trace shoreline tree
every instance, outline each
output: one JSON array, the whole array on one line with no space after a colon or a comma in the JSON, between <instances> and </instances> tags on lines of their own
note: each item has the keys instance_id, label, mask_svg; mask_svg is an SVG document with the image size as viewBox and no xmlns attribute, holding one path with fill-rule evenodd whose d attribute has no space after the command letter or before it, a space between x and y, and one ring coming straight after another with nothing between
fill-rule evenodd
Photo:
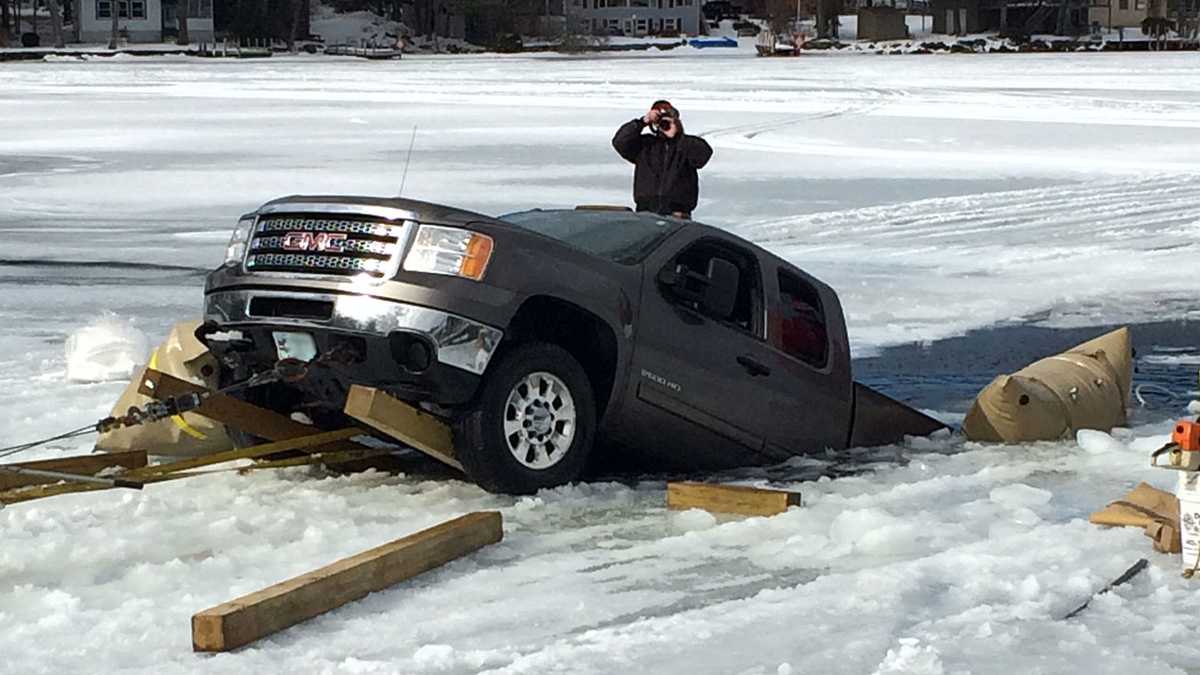
<instances>
[{"instance_id":1,"label":"shoreline tree","mask_svg":"<svg viewBox=\"0 0 1200 675\"><path fill-rule=\"evenodd\" d=\"M108 49L113 50L117 49L119 45L119 4L120 0L109 0L111 19L110 42L109 40Z\"/></svg>"},{"instance_id":2,"label":"shoreline tree","mask_svg":"<svg viewBox=\"0 0 1200 675\"><path fill-rule=\"evenodd\" d=\"M188 30L188 22L191 12L191 0L178 0L176 7L176 14L178 26L178 30L176 38L176 45L182 46L186 46L190 45L190 36Z\"/></svg>"},{"instance_id":3,"label":"shoreline tree","mask_svg":"<svg viewBox=\"0 0 1200 675\"><path fill-rule=\"evenodd\" d=\"M11 21L9 4L7 0L0 0L0 47L6 47L10 46Z\"/></svg>"},{"instance_id":4,"label":"shoreline tree","mask_svg":"<svg viewBox=\"0 0 1200 675\"><path fill-rule=\"evenodd\" d=\"M59 0L46 0L50 16L51 30L55 48L61 48L65 47L65 40L63 28L62 15L59 3Z\"/></svg>"}]
</instances>

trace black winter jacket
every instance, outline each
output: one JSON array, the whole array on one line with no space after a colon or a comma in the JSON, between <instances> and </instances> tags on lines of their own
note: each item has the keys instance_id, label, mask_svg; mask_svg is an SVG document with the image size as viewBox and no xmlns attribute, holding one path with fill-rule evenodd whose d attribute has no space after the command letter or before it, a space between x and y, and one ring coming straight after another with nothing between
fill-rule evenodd
<instances>
[{"instance_id":1,"label":"black winter jacket","mask_svg":"<svg viewBox=\"0 0 1200 675\"><path fill-rule=\"evenodd\" d=\"M645 124L641 117L626 123L619 128L612 141L614 148L625 159L635 165L634 186L634 197L638 211L649 211L665 215L676 212L691 213L697 205L699 188L697 170L704 167L712 155L712 149L703 138L683 134L672 140L660 135L641 134Z\"/></svg>"}]
</instances>

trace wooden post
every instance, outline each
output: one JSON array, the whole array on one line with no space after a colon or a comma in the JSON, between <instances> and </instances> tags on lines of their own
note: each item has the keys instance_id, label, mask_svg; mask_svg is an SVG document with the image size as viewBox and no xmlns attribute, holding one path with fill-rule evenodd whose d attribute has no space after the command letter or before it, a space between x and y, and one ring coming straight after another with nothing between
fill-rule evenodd
<instances>
[{"instance_id":1,"label":"wooden post","mask_svg":"<svg viewBox=\"0 0 1200 675\"><path fill-rule=\"evenodd\" d=\"M354 385L350 389L344 411L347 415L405 443L418 450L460 471L462 467L455 454L452 431L445 422L417 408L396 399L378 389Z\"/></svg>"},{"instance_id":2,"label":"wooden post","mask_svg":"<svg viewBox=\"0 0 1200 675\"><path fill-rule=\"evenodd\" d=\"M801 493L750 487L689 482L668 482L667 487L667 504L669 509L678 510L697 508L712 512L729 513L750 516L773 516L784 512L791 506L801 506Z\"/></svg>"},{"instance_id":3,"label":"wooden post","mask_svg":"<svg viewBox=\"0 0 1200 675\"><path fill-rule=\"evenodd\" d=\"M327 566L195 614L191 619L194 651L221 652L232 650L425 572L500 540L502 536L502 520L500 512L475 512L344 559Z\"/></svg>"}]
</instances>

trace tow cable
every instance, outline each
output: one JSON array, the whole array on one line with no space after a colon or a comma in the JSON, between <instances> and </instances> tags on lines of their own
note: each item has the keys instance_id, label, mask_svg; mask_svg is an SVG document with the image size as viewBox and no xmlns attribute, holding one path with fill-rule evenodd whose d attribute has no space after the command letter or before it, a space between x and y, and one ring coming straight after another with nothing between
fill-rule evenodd
<instances>
[{"instance_id":1,"label":"tow cable","mask_svg":"<svg viewBox=\"0 0 1200 675\"><path fill-rule=\"evenodd\" d=\"M0 459L56 441L71 439L94 433L104 433L158 421L198 409L206 400L216 395L226 395L278 382L289 384L299 383L307 377L311 366L340 359L341 354L337 349L306 362L295 358L286 358L278 361L272 369L258 373L244 380L219 389L188 393L149 402L140 407L132 405L124 416L110 416L89 425L36 441L0 448ZM102 485L115 488L142 489L144 483L137 481L0 465L0 471L15 474Z\"/></svg>"}]
</instances>

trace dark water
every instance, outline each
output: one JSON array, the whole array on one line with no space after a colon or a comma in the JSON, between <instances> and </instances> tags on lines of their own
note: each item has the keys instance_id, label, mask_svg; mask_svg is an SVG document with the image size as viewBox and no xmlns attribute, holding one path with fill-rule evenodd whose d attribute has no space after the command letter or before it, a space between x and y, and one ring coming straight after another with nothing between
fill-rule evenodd
<instances>
[{"instance_id":1,"label":"dark water","mask_svg":"<svg viewBox=\"0 0 1200 675\"><path fill-rule=\"evenodd\" d=\"M912 344L887 348L877 356L854 360L853 367L856 379L919 408L964 414L978 392L997 375L1015 371L1036 360L1065 350L1114 329L1120 325L1077 328L1049 328L1027 324L996 327L971 331L967 335L926 344ZM1144 408L1134 399L1131 410L1131 423L1146 423L1180 415L1198 384L1197 366L1153 362L1154 355L1173 354L1200 355L1200 323L1184 321L1164 321L1131 326L1136 356L1134 386L1151 385L1143 388ZM1175 392L1176 398L1163 394L1157 386Z\"/></svg>"}]
</instances>

